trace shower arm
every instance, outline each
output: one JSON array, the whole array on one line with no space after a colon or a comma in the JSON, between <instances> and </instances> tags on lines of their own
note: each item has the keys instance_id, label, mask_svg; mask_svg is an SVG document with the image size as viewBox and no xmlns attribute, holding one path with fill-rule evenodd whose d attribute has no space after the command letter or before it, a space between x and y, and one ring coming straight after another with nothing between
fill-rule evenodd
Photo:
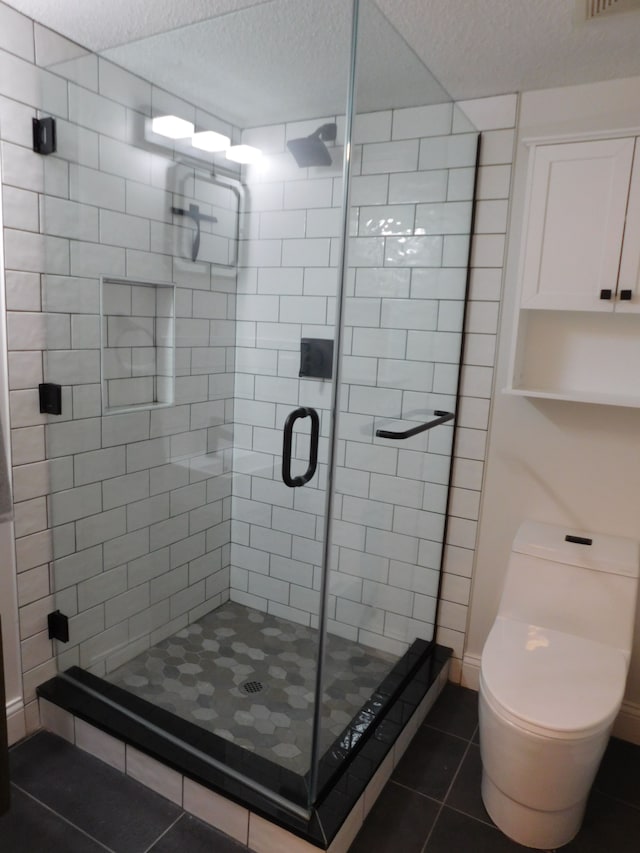
<instances>
[{"instance_id":1,"label":"shower arm","mask_svg":"<svg viewBox=\"0 0 640 853\"><path fill-rule=\"evenodd\" d=\"M200 224L202 221L215 223L218 222L217 217L200 213L199 205L195 204L190 204L188 209L173 207L172 205L171 211L173 215L190 217L195 222L196 226L196 233L193 241L191 258L194 263L197 259L200 247L201 231Z\"/></svg>"},{"instance_id":2,"label":"shower arm","mask_svg":"<svg viewBox=\"0 0 640 853\"><path fill-rule=\"evenodd\" d=\"M404 440L420 433L431 429L434 427L452 420L456 414L444 411L437 410L432 413L436 416L433 420L418 425L405 431L392 431L380 429L376 431L376 437L391 439Z\"/></svg>"}]
</instances>

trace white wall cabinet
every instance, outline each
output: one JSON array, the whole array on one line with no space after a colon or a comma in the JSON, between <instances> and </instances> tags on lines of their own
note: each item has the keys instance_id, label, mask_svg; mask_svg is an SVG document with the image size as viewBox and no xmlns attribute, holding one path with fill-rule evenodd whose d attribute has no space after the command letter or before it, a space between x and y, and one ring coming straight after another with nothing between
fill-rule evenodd
<instances>
[{"instance_id":1,"label":"white wall cabinet","mask_svg":"<svg viewBox=\"0 0 640 853\"><path fill-rule=\"evenodd\" d=\"M532 396L640 407L640 139L630 136L611 139L585 140L531 145L520 266L520 296L512 358L511 382L507 392Z\"/></svg>"},{"instance_id":2,"label":"white wall cabinet","mask_svg":"<svg viewBox=\"0 0 640 853\"><path fill-rule=\"evenodd\" d=\"M533 151L522 281L522 306L527 308L612 311L616 302L626 301L640 312L640 293L636 295L640 257L640 231L636 222L635 232L624 232L627 209L635 193L635 204L630 206L630 213L640 216L640 167L637 163L632 177L636 141L633 137L537 146ZM623 300L621 294L628 291L632 295Z\"/></svg>"}]
</instances>

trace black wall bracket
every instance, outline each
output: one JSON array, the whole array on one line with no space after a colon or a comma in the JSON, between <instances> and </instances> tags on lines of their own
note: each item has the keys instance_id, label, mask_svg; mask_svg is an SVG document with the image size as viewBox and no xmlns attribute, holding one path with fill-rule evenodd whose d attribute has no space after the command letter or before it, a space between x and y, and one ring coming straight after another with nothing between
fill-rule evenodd
<instances>
[{"instance_id":1,"label":"black wall bracket","mask_svg":"<svg viewBox=\"0 0 640 853\"><path fill-rule=\"evenodd\" d=\"M55 152L57 147L56 132L56 123L54 118L50 117L40 119L36 118L32 118L33 134L33 150L37 153L44 155L48 155Z\"/></svg>"},{"instance_id":2,"label":"black wall bracket","mask_svg":"<svg viewBox=\"0 0 640 853\"><path fill-rule=\"evenodd\" d=\"M299 377L308 377L329 379L332 377L333 355L333 340L329 339L307 338L302 338L300 349L300 362Z\"/></svg>"},{"instance_id":3,"label":"black wall bracket","mask_svg":"<svg viewBox=\"0 0 640 853\"><path fill-rule=\"evenodd\" d=\"M40 413L56 415L61 415L62 411L62 407L61 386L53 383L41 383L39 386L39 403Z\"/></svg>"},{"instance_id":4,"label":"black wall bracket","mask_svg":"<svg viewBox=\"0 0 640 853\"><path fill-rule=\"evenodd\" d=\"M68 617L60 612L60 610L49 613L47 618L49 639L55 639L65 643L69 643L69 624Z\"/></svg>"}]
</instances>

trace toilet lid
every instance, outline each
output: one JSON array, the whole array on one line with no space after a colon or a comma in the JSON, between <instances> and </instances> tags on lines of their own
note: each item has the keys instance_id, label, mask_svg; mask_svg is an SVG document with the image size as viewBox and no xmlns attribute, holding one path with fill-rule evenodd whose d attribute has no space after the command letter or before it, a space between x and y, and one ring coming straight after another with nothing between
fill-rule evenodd
<instances>
[{"instance_id":1,"label":"toilet lid","mask_svg":"<svg viewBox=\"0 0 640 853\"><path fill-rule=\"evenodd\" d=\"M516 621L498 618L491 630L482 654L481 672L484 685L501 707L527 725L558 733L564 732L576 734L600 727L617 713L624 694L627 666L625 657L621 650L612 648L593 641Z\"/></svg>"}]
</instances>

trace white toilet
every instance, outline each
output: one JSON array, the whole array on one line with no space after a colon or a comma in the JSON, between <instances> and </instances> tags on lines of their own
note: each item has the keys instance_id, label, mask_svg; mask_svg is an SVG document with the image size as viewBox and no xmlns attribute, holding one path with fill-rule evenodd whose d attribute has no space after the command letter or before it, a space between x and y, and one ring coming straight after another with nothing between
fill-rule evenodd
<instances>
[{"instance_id":1,"label":"white toilet","mask_svg":"<svg viewBox=\"0 0 640 853\"><path fill-rule=\"evenodd\" d=\"M580 829L587 798L623 698L632 642L638 580L640 544L633 540L581 532L534 522L523 522L514 541L498 613L483 650L480 680L480 743L483 768L482 797L491 818L506 835L524 846L547 849L559 847L569 842Z\"/></svg>"}]
</instances>

